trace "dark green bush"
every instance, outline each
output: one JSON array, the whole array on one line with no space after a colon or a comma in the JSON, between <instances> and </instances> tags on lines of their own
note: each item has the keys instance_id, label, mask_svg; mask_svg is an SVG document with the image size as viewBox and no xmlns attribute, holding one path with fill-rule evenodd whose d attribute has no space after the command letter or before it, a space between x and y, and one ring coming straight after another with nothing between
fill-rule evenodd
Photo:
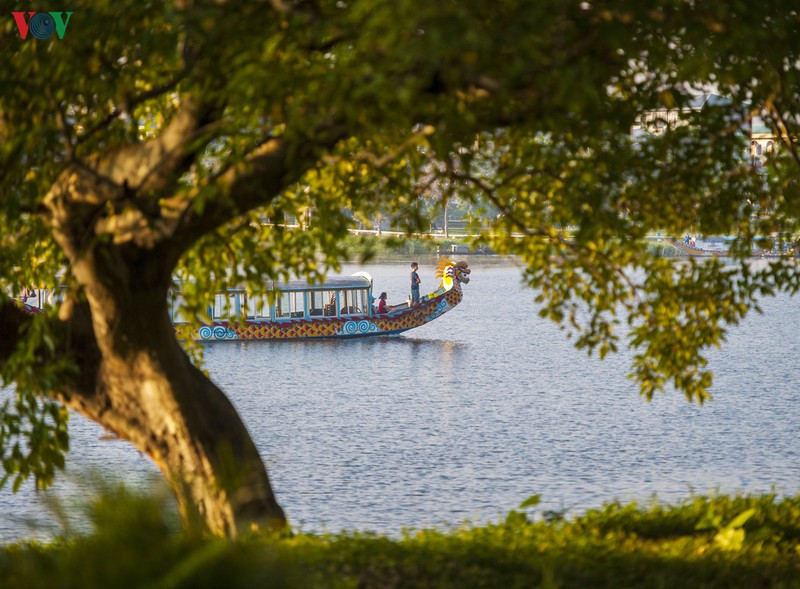
<instances>
[{"instance_id":1,"label":"dark green bush","mask_svg":"<svg viewBox=\"0 0 800 589\"><path fill-rule=\"evenodd\" d=\"M610 503L574 518L550 517L515 510L501 523L477 527L467 526L449 531L421 530L395 539L368 534L251 536L232 541L197 537L181 531L170 503L163 495L141 495L117 488L106 491L87 508L92 531L59 539L50 544L22 543L0 548L0 585L3 589L102 588L152 587L159 588L423 588L605 587L610 588L700 587L783 588L800 587L800 497L695 497L675 506Z\"/></svg>"}]
</instances>

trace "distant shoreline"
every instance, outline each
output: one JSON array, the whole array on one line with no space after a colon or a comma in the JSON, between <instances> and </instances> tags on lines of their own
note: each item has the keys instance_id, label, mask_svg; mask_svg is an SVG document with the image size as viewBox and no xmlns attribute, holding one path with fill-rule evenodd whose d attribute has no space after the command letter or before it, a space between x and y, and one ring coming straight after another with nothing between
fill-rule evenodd
<instances>
[{"instance_id":1,"label":"distant shoreline","mask_svg":"<svg viewBox=\"0 0 800 589\"><path fill-rule=\"evenodd\" d=\"M487 248L472 251L472 244L477 235L446 236L439 234L420 234L409 236L396 232L384 232L379 236L373 231L362 230L351 234L345 241L346 257L352 261L365 261L405 259L412 257L431 256L448 256L452 257L465 256L475 257L496 256L515 257L496 253ZM727 251L720 250L690 249L669 238L648 239L648 250L658 257L679 259L728 256ZM753 252L751 257L755 259L784 257L791 256L790 252L783 254L771 252Z\"/></svg>"}]
</instances>

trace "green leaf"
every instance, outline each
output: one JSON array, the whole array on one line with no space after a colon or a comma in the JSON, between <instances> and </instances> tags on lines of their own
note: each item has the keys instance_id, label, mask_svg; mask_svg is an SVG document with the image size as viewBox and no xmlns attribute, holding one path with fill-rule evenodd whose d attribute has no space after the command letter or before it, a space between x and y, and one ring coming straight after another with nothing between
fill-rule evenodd
<instances>
[{"instance_id":1,"label":"green leaf","mask_svg":"<svg viewBox=\"0 0 800 589\"><path fill-rule=\"evenodd\" d=\"M519 509L523 509L541 504L541 494L534 494L529 497L525 500L519 505Z\"/></svg>"},{"instance_id":2,"label":"green leaf","mask_svg":"<svg viewBox=\"0 0 800 589\"><path fill-rule=\"evenodd\" d=\"M752 508L742 512L738 515L730 522L725 527L729 529L734 529L742 527L747 521L757 513L757 509Z\"/></svg>"}]
</instances>

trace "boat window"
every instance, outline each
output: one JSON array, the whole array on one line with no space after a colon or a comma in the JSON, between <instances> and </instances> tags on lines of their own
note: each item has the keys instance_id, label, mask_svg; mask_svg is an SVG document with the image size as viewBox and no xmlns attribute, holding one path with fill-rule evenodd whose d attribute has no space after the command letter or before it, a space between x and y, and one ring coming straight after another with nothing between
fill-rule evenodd
<instances>
[{"instance_id":1,"label":"boat window","mask_svg":"<svg viewBox=\"0 0 800 589\"><path fill-rule=\"evenodd\" d=\"M341 307L340 311L342 315L367 314L368 310L366 302L366 290L346 290L344 291L339 291L340 297L340 303Z\"/></svg>"},{"instance_id":2,"label":"boat window","mask_svg":"<svg viewBox=\"0 0 800 589\"><path fill-rule=\"evenodd\" d=\"M336 291L330 290L322 290L320 291L311 291L308 293L309 297L309 313L312 317L321 315L328 316L337 316L337 308Z\"/></svg>"},{"instance_id":3,"label":"boat window","mask_svg":"<svg viewBox=\"0 0 800 589\"><path fill-rule=\"evenodd\" d=\"M213 315L213 319L218 319L228 314L228 309L227 307L228 303L227 294L223 293L219 293L214 297Z\"/></svg>"},{"instance_id":4,"label":"boat window","mask_svg":"<svg viewBox=\"0 0 800 589\"><path fill-rule=\"evenodd\" d=\"M283 292L276 298L276 318L283 319L296 318L304 316L304 305L303 292Z\"/></svg>"},{"instance_id":5,"label":"boat window","mask_svg":"<svg viewBox=\"0 0 800 589\"><path fill-rule=\"evenodd\" d=\"M252 295L242 294L242 309L247 308L247 318L270 318L270 304L267 295Z\"/></svg>"},{"instance_id":6,"label":"boat window","mask_svg":"<svg viewBox=\"0 0 800 589\"><path fill-rule=\"evenodd\" d=\"M243 297L245 293L239 292L218 292L214 297L214 308L212 310L214 314L212 318L223 321L237 316L242 312Z\"/></svg>"},{"instance_id":7,"label":"boat window","mask_svg":"<svg viewBox=\"0 0 800 589\"><path fill-rule=\"evenodd\" d=\"M184 297L179 294L172 296L171 316L173 322L185 322L186 320L182 314L181 309L184 304Z\"/></svg>"}]
</instances>

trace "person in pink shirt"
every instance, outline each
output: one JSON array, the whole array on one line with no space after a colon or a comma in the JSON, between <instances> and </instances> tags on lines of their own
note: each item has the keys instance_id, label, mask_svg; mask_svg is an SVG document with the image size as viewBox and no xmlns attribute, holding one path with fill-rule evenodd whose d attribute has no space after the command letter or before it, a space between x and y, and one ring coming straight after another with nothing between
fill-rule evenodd
<instances>
[{"instance_id":1,"label":"person in pink shirt","mask_svg":"<svg viewBox=\"0 0 800 589\"><path fill-rule=\"evenodd\" d=\"M380 314L381 313L388 313L388 308L386 300L387 298L387 292L382 292L379 297L378 303L376 308L376 312Z\"/></svg>"}]
</instances>

